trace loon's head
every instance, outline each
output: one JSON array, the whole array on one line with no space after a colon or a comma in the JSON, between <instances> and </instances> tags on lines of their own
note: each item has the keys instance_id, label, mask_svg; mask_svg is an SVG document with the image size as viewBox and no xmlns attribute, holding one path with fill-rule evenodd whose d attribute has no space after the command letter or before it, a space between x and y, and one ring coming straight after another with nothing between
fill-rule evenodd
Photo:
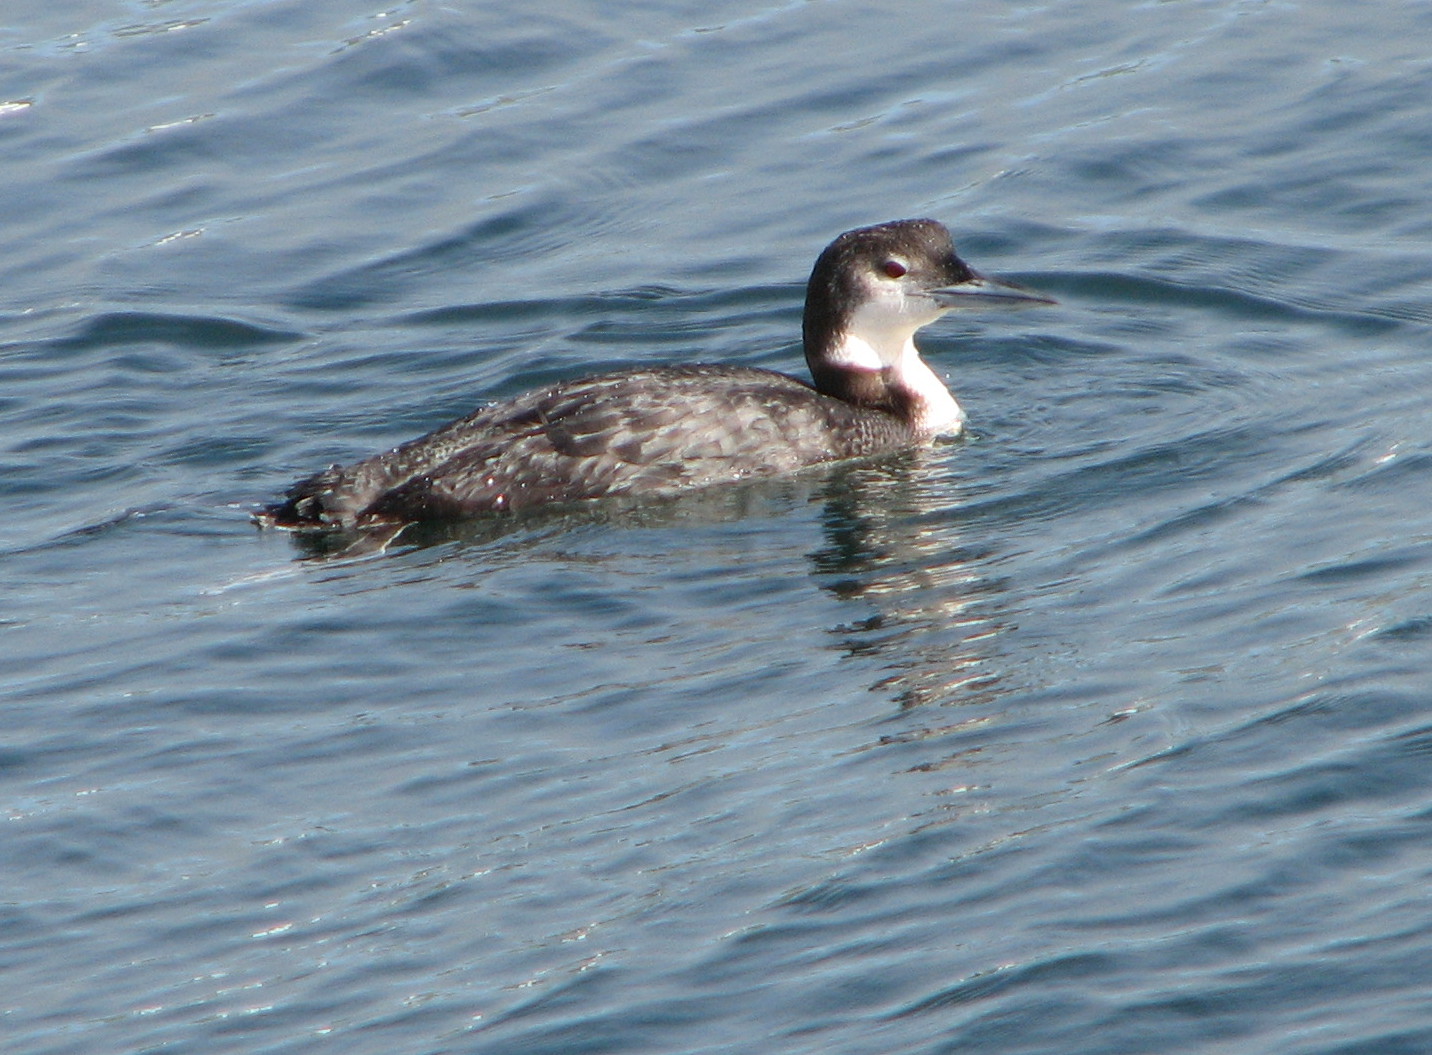
<instances>
[{"instance_id":1,"label":"loon's head","mask_svg":"<svg viewBox=\"0 0 1432 1055\"><path fill-rule=\"evenodd\" d=\"M921 360L913 342L914 333L952 309L1051 304L1051 299L1016 285L978 274L956 255L949 231L936 220L919 219L896 221L844 232L819 255L808 283L803 328L805 356L818 390L854 404L888 410L925 435L958 433L965 417L946 387Z\"/></svg>"}]
</instances>

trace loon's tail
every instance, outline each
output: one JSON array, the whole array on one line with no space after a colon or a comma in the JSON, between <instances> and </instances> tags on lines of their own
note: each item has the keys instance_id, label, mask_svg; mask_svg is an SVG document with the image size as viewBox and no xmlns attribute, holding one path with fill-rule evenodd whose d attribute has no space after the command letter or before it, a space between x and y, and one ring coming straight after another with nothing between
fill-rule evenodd
<instances>
[{"instance_id":1,"label":"loon's tail","mask_svg":"<svg viewBox=\"0 0 1432 1055\"><path fill-rule=\"evenodd\" d=\"M301 531L333 531L352 527L356 510L351 508L352 502L344 499L344 493L340 485L345 477L343 468L335 463L319 473L299 481L289 488L282 501L265 505L253 513L254 521L264 527Z\"/></svg>"}]
</instances>

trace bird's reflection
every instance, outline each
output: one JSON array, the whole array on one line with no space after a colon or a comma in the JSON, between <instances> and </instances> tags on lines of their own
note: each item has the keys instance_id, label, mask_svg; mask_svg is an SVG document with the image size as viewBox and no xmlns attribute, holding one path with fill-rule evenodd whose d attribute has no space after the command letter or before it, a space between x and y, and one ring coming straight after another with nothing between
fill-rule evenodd
<instances>
[{"instance_id":1,"label":"bird's reflection","mask_svg":"<svg viewBox=\"0 0 1432 1055\"><path fill-rule=\"evenodd\" d=\"M863 602L865 612L830 629L848 655L881 659L889 672L874 688L889 693L904 708L951 702L979 703L1001 693L1001 675L989 644L1012 624L1004 611L1002 583L990 570L998 551L988 542L971 542L962 537L959 490L939 467L937 452L913 451L891 459L846 467L824 481L822 517L823 544L809 556L822 587L846 602Z\"/></svg>"}]
</instances>

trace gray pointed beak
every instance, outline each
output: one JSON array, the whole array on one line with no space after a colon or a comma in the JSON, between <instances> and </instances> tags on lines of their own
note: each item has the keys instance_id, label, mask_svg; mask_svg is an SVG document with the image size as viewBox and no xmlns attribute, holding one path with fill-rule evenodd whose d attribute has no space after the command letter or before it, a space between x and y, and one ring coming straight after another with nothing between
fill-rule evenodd
<instances>
[{"instance_id":1,"label":"gray pointed beak","mask_svg":"<svg viewBox=\"0 0 1432 1055\"><path fill-rule=\"evenodd\" d=\"M989 307L1004 308L1056 304L1054 299L1011 282L991 278L975 273L970 279L953 285L926 290L925 295L933 299L942 307L948 309L977 309Z\"/></svg>"}]
</instances>

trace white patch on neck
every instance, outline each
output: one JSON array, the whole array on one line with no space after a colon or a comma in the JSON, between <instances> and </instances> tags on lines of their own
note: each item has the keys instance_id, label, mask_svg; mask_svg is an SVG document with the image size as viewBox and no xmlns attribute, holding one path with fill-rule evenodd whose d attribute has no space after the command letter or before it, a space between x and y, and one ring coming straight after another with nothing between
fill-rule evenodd
<instances>
[{"instance_id":1,"label":"white patch on neck","mask_svg":"<svg viewBox=\"0 0 1432 1055\"><path fill-rule=\"evenodd\" d=\"M889 377L889 383L894 387L902 388L913 396L914 417L911 423L916 430L929 438L958 435L962 430L966 415L943 381L920 357L911 340L900 368Z\"/></svg>"},{"instance_id":2,"label":"white patch on neck","mask_svg":"<svg viewBox=\"0 0 1432 1055\"><path fill-rule=\"evenodd\" d=\"M903 297L902 302L874 301L858 309L847 332L840 336L824 361L840 369L883 374L888 385L907 394L911 398L912 427L924 437L957 435L962 429L965 415L945 384L921 358L913 340L915 331L943 314L939 308L912 304Z\"/></svg>"},{"instance_id":3,"label":"white patch on neck","mask_svg":"<svg viewBox=\"0 0 1432 1055\"><path fill-rule=\"evenodd\" d=\"M876 373L884 370L886 363L879 350L861 338L850 334L846 334L838 337L836 346L823 357L830 365L844 369Z\"/></svg>"},{"instance_id":4,"label":"white patch on neck","mask_svg":"<svg viewBox=\"0 0 1432 1055\"><path fill-rule=\"evenodd\" d=\"M884 369L898 366L903 360L917 330L937 320L945 311L928 298L908 296L900 287L872 286L869 298L852 313L838 343L837 355L848 356L851 368Z\"/></svg>"}]
</instances>

